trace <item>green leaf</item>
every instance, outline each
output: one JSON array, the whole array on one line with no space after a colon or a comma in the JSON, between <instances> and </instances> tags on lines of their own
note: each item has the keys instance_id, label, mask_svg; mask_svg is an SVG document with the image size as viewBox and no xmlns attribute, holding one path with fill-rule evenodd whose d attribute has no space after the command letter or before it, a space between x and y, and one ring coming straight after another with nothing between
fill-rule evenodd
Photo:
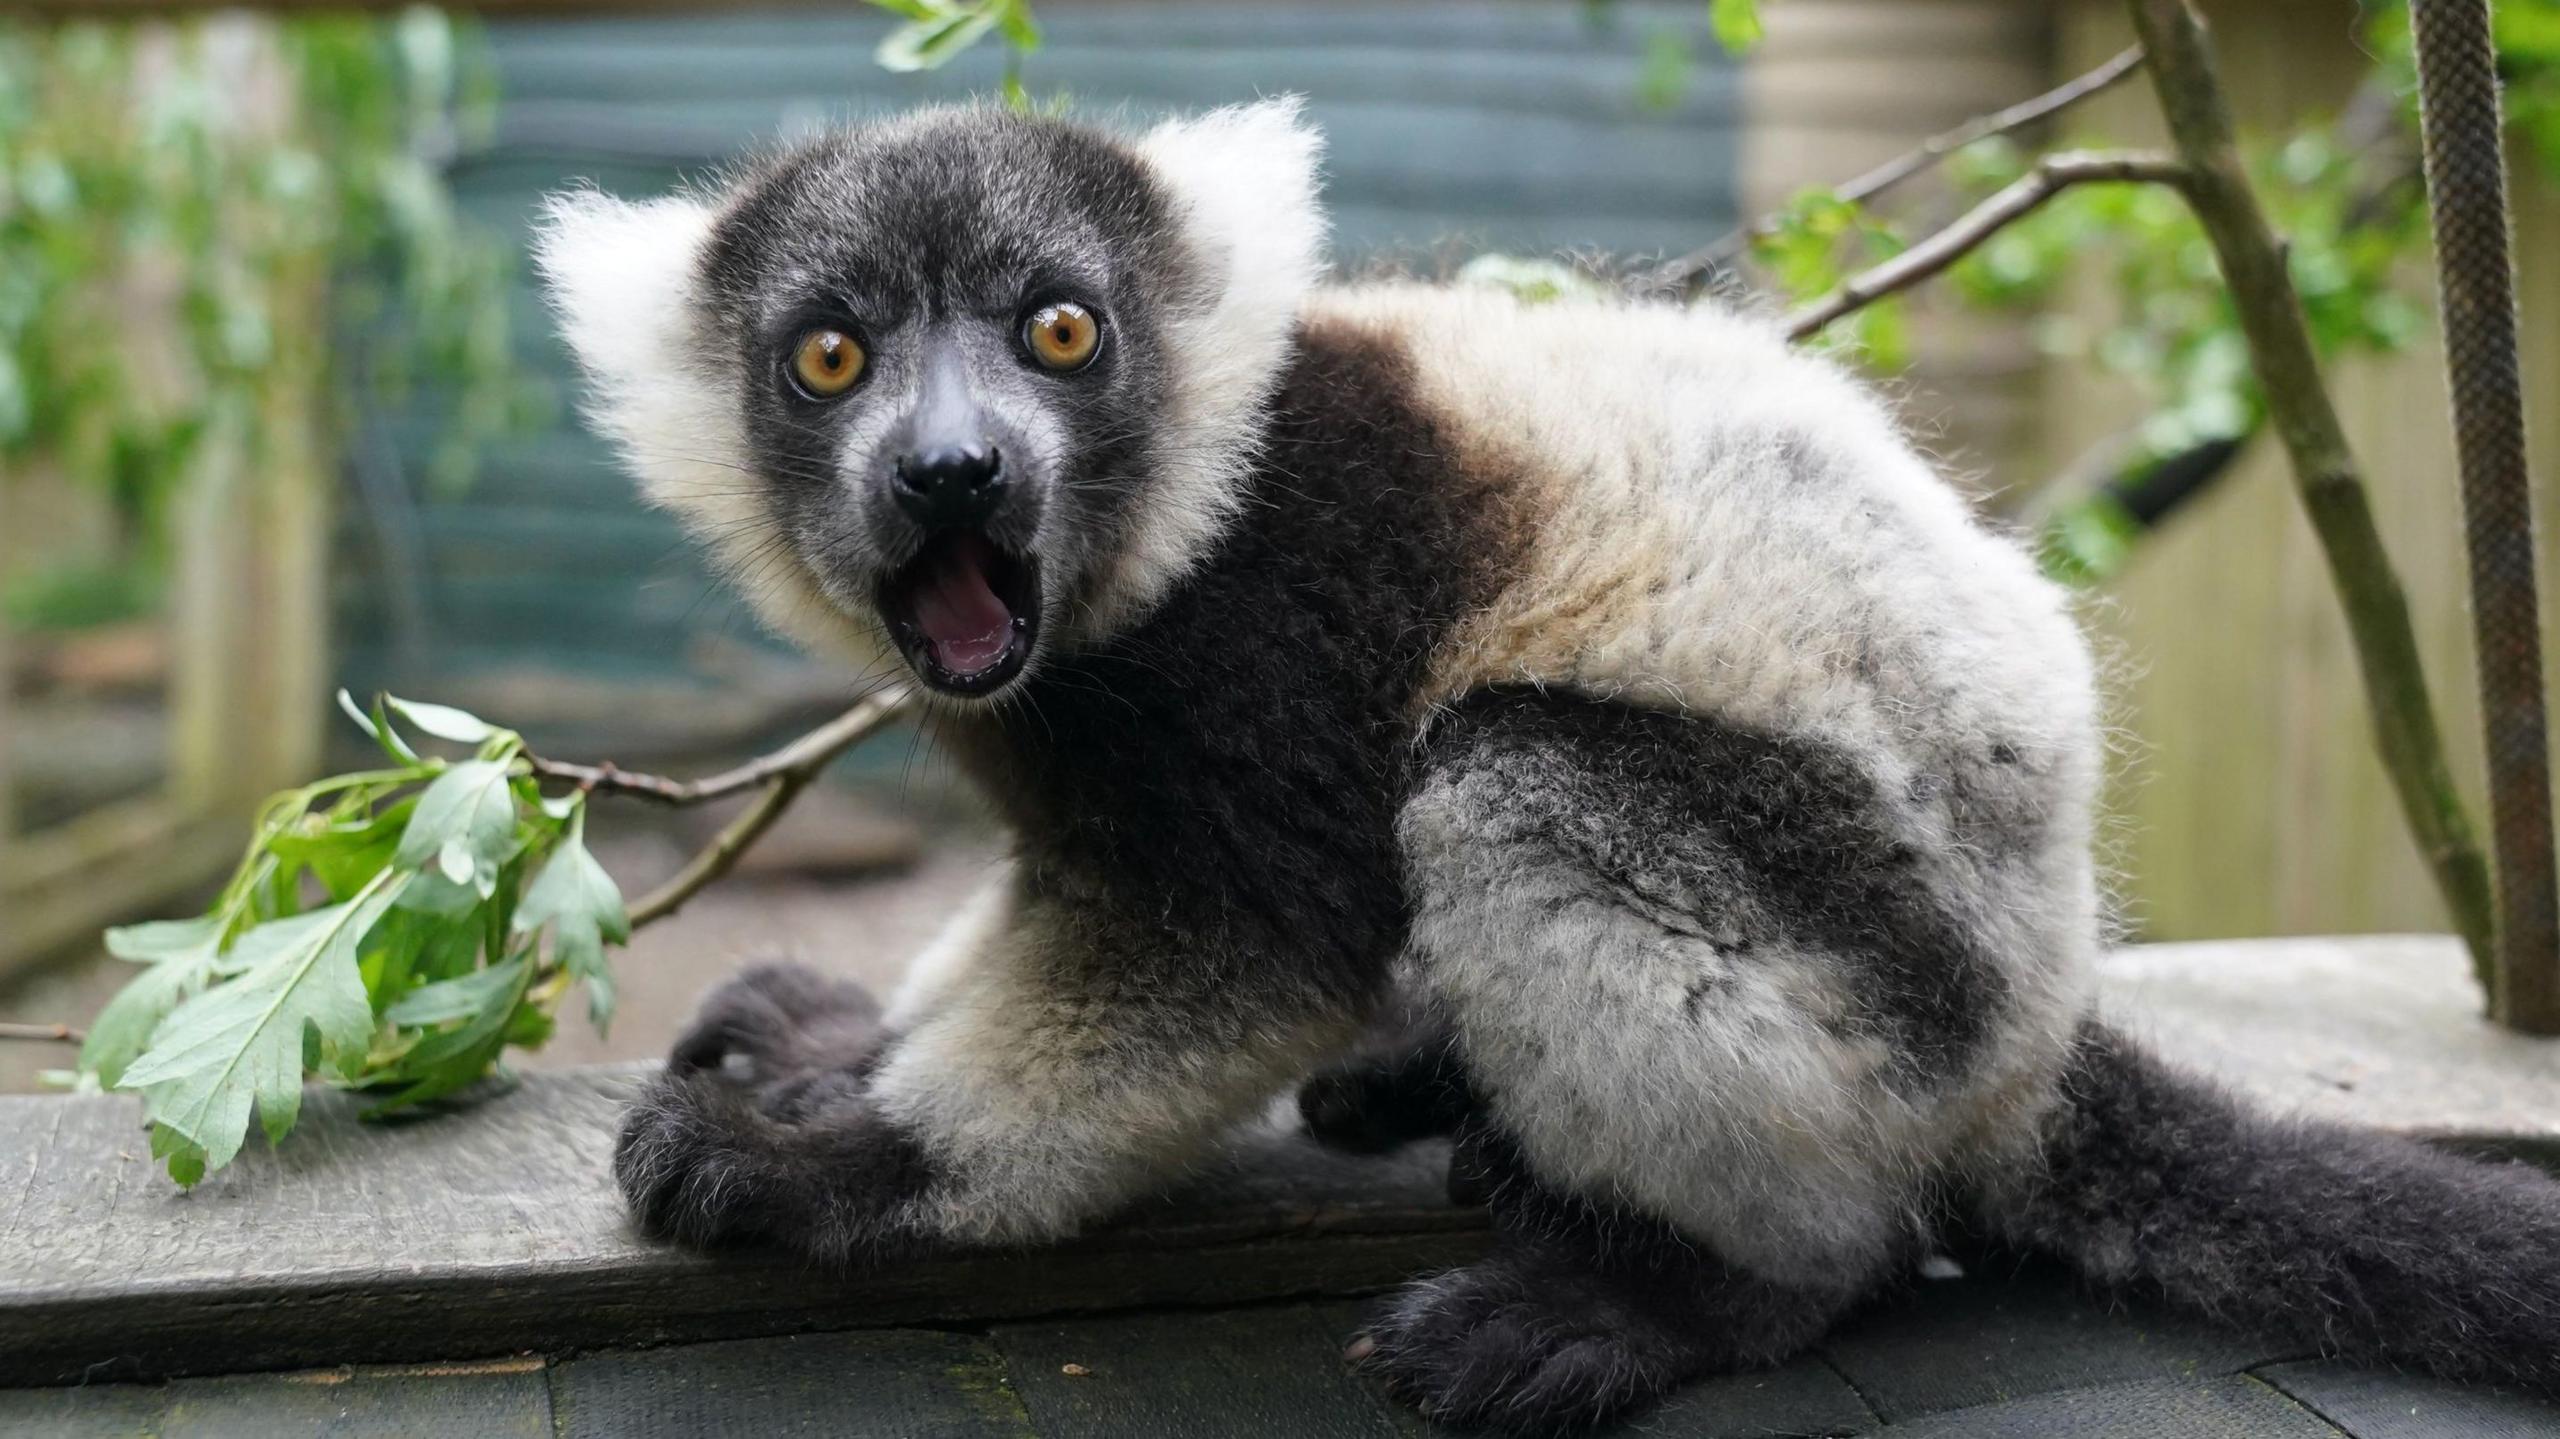
<instances>
[{"instance_id":1,"label":"green leaf","mask_svg":"<svg viewBox=\"0 0 2560 1439\"><path fill-rule=\"evenodd\" d=\"M492 993L516 987L526 960L523 955L458 977L420 986L387 1010L384 1017L390 1023L403 1026L430 1027L468 1018L488 1007Z\"/></svg>"},{"instance_id":2,"label":"green leaf","mask_svg":"<svg viewBox=\"0 0 2560 1439\"><path fill-rule=\"evenodd\" d=\"M1693 59L1687 37L1677 30L1661 29L1648 35L1635 85L1635 97L1640 108L1651 111L1663 111L1676 107L1686 90Z\"/></svg>"},{"instance_id":3,"label":"green leaf","mask_svg":"<svg viewBox=\"0 0 2560 1439\"><path fill-rule=\"evenodd\" d=\"M349 897L391 864L416 802L405 800L352 822L328 823L321 816L304 816L302 820L268 837L265 848L287 866L307 869L322 882L334 901Z\"/></svg>"},{"instance_id":4,"label":"green leaf","mask_svg":"<svg viewBox=\"0 0 2560 1439\"><path fill-rule=\"evenodd\" d=\"M529 954L521 954L463 977L422 988L393 1009L389 1017L397 1025L460 1023L424 1038L403 1055L385 1078L393 1082L408 1081L407 1086L364 1111L368 1119L462 1089L478 1079L498 1056L513 1029L533 972Z\"/></svg>"},{"instance_id":5,"label":"green leaf","mask_svg":"<svg viewBox=\"0 0 2560 1439\"><path fill-rule=\"evenodd\" d=\"M166 1161L169 1174L181 1187L190 1187L202 1179L207 1169L207 1156L204 1150L167 1125L154 1123L150 1129L149 1145L152 1156Z\"/></svg>"},{"instance_id":6,"label":"green leaf","mask_svg":"<svg viewBox=\"0 0 2560 1439\"><path fill-rule=\"evenodd\" d=\"M2040 564L2047 576L2066 584L2083 587L2112 577L2129 561L2142 535L2142 525L2113 497L2100 491L2054 514L2040 537Z\"/></svg>"},{"instance_id":7,"label":"green leaf","mask_svg":"<svg viewBox=\"0 0 2560 1439\"><path fill-rule=\"evenodd\" d=\"M462 744L477 745L503 732L475 716L456 708L384 695L388 706L416 728L435 737Z\"/></svg>"},{"instance_id":8,"label":"green leaf","mask_svg":"<svg viewBox=\"0 0 2560 1439\"><path fill-rule=\"evenodd\" d=\"M881 41L875 52L875 62L884 69L901 74L939 68L981 38L998 22L997 6L987 4L943 18L918 19L899 26Z\"/></svg>"},{"instance_id":9,"label":"green leaf","mask_svg":"<svg viewBox=\"0 0 2560 1439\"><path fill-rule=\"evenodd\" d=\"M510 927L518 935L531 935L547 924L553 925L553 953L558 962L587 986L591 1021L600 1033L607 1029L615 1002L615 988L603 946L627 942L631 933L627 911L618 886L583 844L583 808L573 819L568 833L555 849L517 907Z\"/></svg>"},{"instance_id":10,"label":"green leaf","mask_svg":"<svg viewBox=\"0 0 2560 1439\"><path fill-rule=\"evenodd\" d=\"M1044 35L1034 19L1028 0L997 0L996 7L999 25L1006 41L1018 52L1025 54L1038 50L1044 42ZM1018 80L1013 88L1019 89Z\"/></svg>"},{"instance_id":11,"label":"green leaf","mask_svg":"<svg viewBox=\"0 0 2560 1439\"><path fill-rule=\"evenodd\" d=\"M1710 27L1719 45L1731 55L1739 56L1756 45L1764 38L1765 30L1759 15L1756 0L1710 0Z\"/></svg>"},{"instance_id":12,"label":"green leaf","mask_svg":"<svg viewBox=\"0 0 2560 1439\"><path fill-rule=\"evenodd\" d=\"M1606 288L1569 264L1556 260L1520 257L1499 253L1486 253L1473 257L1458 269L1454 279L1460 285L1481 285L1504 289L1526 304L1543 304L1566 298L1592 298L1606 293Z\"/></svg>"},{"instance_id":13,"label":"green leaf","mask_svg":"<svg viewBox=\"0 0 2560 1439\"><path fill-rule=\"evenodd\" d=\"M370 714L360 707L347 690L341 687L336 696L340 708L368 733L390 758L405 765L420 763L420 757L397 733L383 713L379 702Z\"/></svg>"},{"instance_id":14,"label":"green leaf","mask_svg":"<svg viewBox=\"0 0 2560 1439\"><path fill-rule=\"evenodd\" d=\"M494 891L497 872L514 838L516 810L506 762L473 760L454 765L422 792L395 854L394 863L405 869L434 871L452 884L471 887L484 898Z\"/></svg>"},{"instance_id":15,"label":"green leaf","mask_svg":"<svg viewBox=\"0 0 2560 1439\"><path fill-rule=\"evenodd\" d=\"M143 1093L150 1117L200 1152L190 1161L174 1147L165 1153L173 1177L183 1184L229 1162L240 1148L253 1109L271 1143L280 1141L298 1118L308 1033L315 1035L322 1065L344 1069L363 1057L375 1025L356 958L360 940L393 902L405 877L384 873L354 900L252 928L241 936L226 961L248 954L249 962L233 980L207 989L179 1006L158 1026L148 1050L124 1071L116 1087Z\"/></svg>"},{"instance_id":16,"label":"green leaf","mask_svg":"<svg viewBox=\"0 0 2560 1439\"><path fill-rule=\"evenodd\" d=\"M212 979L226 925L218 915L194 919L157 922L108 930L104 941L111 955L151 966L126 984L96 1016L80 1051L79 1066L112 1088L135 1058L142 1054L159 1022Z\"/></svg>"}]
</instances>

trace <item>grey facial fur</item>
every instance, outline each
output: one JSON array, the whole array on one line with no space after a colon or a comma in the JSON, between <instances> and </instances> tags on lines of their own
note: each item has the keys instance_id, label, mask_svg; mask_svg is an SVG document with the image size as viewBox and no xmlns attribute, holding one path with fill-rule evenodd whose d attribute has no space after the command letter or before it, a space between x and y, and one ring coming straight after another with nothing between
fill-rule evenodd
<instances>
[{"instance_id":1,"label":"grey facial fur","mask_svg":"<svg viewBox=\"0 0 2560 1439\"><path fill-rule=\"evenodd\" d=\"M1146 499L1148 418L1167 401L1162 310L1191 304L1204 280L1171 235L1170 204L1134 156L1068 127L962 111L803 146L745 175L713 228L701 263L703 308L714 339L750 381L742 391L753 466L772 488L771 510L799 561L843 609L858 613L926 538L892 499L897 461L927 443L979 440L1001 453L1008 499L984 530L1002 549L1037 560L1047 608L1088 604L1100 557L1121 543L1131 509ZM842 398L811 403L784 376L791 346L808 328L840 323L865 344L869 369ZM1103 338L1093 362L1072 374L1045 373L1025 352L1023 326L1038 305L1069 300L1102 317ZM986 173L1009 177L1000 187L967 182Z\"/></svg>"}]
</instances>

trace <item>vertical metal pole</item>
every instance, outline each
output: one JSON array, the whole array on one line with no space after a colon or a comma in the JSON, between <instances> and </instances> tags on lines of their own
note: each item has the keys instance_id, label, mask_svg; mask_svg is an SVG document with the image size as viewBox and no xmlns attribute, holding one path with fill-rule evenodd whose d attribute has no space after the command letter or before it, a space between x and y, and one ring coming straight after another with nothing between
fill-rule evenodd
<instances>
[{"instance_id":1,"label":"vertical metal pole","mask_svg":"<svg viewBox=\"0 0 2560 1439\"><path fill-rule=\"evenodd\" d=\"M2413 0L2412 17L2420 84L2424 164L2437 252L2457 454L2460 468L2490 785L2497 888L2497 980L2492 1012L2501 1022L2531 1033L2560 1034L2560 902L2556 902L2549 761L2537 605L2533 520L2526 454L2495 48L2488 0Z\"/></svg>"}]
</instances>

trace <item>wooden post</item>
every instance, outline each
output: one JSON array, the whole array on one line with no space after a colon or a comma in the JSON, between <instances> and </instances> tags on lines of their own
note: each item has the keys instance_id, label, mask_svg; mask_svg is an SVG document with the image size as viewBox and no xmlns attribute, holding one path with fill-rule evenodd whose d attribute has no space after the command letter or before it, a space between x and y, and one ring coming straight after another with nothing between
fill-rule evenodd
<instances>
[{"instance_id":1,"label":"wooden post","mask_svg":"<svg viewBox=\"0 0 2560 1439\"><path fill-rule=\"evenodd\" d=\"M2534 519L2529 479L2494 36L2487 0L2417 0L2412 9L2427 184L2437 256L2470 574L2497 880L2497 974L2492 1010L2503 1023L2532 1034L2560 1034L2560 894L2555 889L2550 770L2535 567Z\"/></svg>"}]
</instances>

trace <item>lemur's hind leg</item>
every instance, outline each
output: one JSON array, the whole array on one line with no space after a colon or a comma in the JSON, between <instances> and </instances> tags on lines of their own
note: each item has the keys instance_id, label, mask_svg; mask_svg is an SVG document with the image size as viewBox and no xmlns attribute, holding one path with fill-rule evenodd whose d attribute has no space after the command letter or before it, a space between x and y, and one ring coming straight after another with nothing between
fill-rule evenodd
<instances>
[{"instance_id":1,"label":"lemur's hind leg","mask_svg":"<svg viewBox=\"0 0 2560 1439\"><path fill-rule=\"evenodd\" d=\"M1485 1195L1497 1216L1498 1242L1488 1259L1411 1284L1391 1298L1352 1351L1398 1395L1446 1424L1542 1430L1585 1426L1657 1398L1692 1375L1781 1364L1820 1336L1866 1289L1851 1277L1825 1283L1781 1284L1736 1268L1656 1217L1553 1190L1525 1166L1509 1137L1479 1117L1462 1129L1450 1182Z\"/></svg>"},{"instance_id":2,"label":"lemur's hind leg","mask_svg":"<svg viewBox=\"0 0 2560 1439\"><path fill-rule=\"evenodd\" d=\"M1408 1290L1372 1337L1372 1361L1396 1388L1450 1418L1559 1427L1595 1421L1705 1369L1780 1362L1913 1258L1936 1190L1986 1133L2019 1128L1999 1106L2017 1091L2016 965L1991 947L2000 935L1959 918L1991 906L1967 889L1979 872L1911 787L1870 781L1871 759L1678 714L1550 695L1492 693L1461 703L1434 731L1421 784L1399 820L1413 907L1409 968L1421 995L1449 1018L1477 1108L1460 1159L1487 1172L1501 1240L1494 1257Z\"/></svg>"}]
</instances>

